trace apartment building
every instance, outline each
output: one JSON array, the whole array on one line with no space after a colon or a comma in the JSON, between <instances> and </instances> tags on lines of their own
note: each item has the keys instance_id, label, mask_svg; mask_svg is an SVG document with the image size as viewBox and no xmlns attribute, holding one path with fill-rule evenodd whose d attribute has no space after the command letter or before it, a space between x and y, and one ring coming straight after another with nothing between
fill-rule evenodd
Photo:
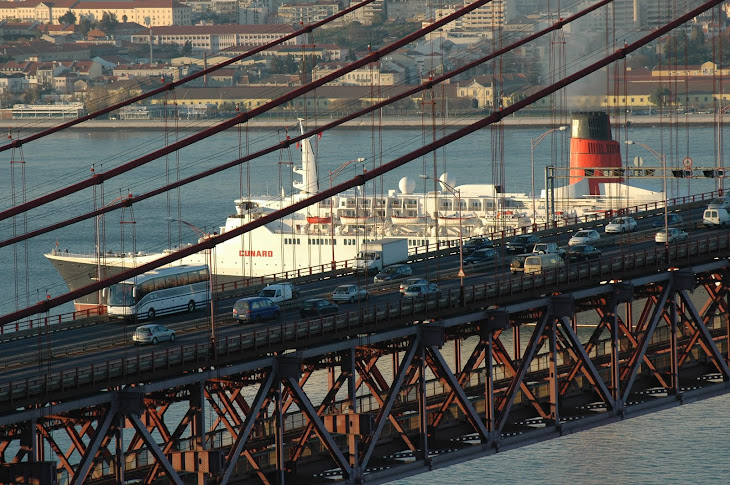
<instances>
[{"instance_id":1,"label":"apartment building","mask_svg":"<svg viewBox=\"0 0 730 485\"><path fill-rule=\"evenodd\" d=\"M302 3L291 3L280 6L277 11L279 22L286 24L298 24L301 22L307 24L321 21L337 13L341 10L341 3L337 0L319 0L314 2Z\"/></svg>"},{"instance_id":2,"label":"apartment building","mask_svg":"<svg viewBox=\"0 0 730 485\"><path fill-rule=\"evenodd\" d=\"M105 12L115 15L120 22L127 21L134 22L144 25L158 26L169 25L192 25L192 9L176 0L141 0L117 1L55 0L51 2L40 0L22 0L13 2L9 1L0 2L0 20L11 20L27 22L34 21L49 24L58 24L61 17L70 11L76 15L77 20L87 18L93 21L99 21Z\"/></svg>"},{"instance_id":3,"label":"apartment building","mask_svg":"<svg viewBox=\"0 0 730 485\"><path fill-rule=\"evenodd\" d=\"M183 46L190 41L193 53L218 52L231 47L242 45L256 46L270 43L296 31L290 26L277 24L276 25L265 24L261 25L235 25L175 26L155 27L151 28L152 41L153 45L171 45ZM147 44L151 41L149 31L130 36L132 43ZM285 44L294 45L301 44L306 37L306 33L284 42Z\"/></svg>"}]
</instances>

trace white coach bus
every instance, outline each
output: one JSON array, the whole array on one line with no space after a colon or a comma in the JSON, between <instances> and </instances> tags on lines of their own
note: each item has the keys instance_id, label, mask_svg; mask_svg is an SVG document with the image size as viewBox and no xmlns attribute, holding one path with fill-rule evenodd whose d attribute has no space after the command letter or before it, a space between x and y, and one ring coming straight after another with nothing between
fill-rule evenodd
<instances>
[{"instance_id":1,"label":"white coach bus","mask_svg":"<svg viewBox=\"0 0 730 485\"><path fill-rule=\"evenodd\" d=\"M195 266L179 266L154 270L116 284L104 290L106 298L107 312L109 316L130 319L136 316L140 319L152 320L158 315L187 311L191 312L210 301L210 273L207 265Z\"/></svg>"}]
</instances>

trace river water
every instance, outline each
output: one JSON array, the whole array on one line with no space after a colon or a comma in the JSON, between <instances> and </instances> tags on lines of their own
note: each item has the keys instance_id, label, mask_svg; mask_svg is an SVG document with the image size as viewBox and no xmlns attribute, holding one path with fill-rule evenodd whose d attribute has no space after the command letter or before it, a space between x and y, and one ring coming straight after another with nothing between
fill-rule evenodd
<instances>
[{"instance_id":1,"label":"river water","mask_svg":"<svg viewBox=\"0 0 730 485\"><path fill-rule=\"evenodd\" d=\"M730 400L720 397L462 464L399 483L414 483L426 479L434 483L483 483L495 480L513 483L710 483L726 479L730 470L730 458L722 443L729 428ZM216 230L234 210L233 200L245 194L278 194L291 189L291 162L299 162L300 152L292 148L184 187L168 197L164 195L135 205L133 210L106 216L106 249L130 251L157 251L196 238L190 231L179 235L176 226L168 231L167 217L182 219L207 230ZM85 131L77 129L30 143L20 151L0 153L5 168L0 173L0 210L87 178L110 169L191 134L150 131ZM531 192L531 140L540 137L546 129L511 127L500 133L487 128L435 153L409 163L365 190L385 191L397 188L399 178L408 176L417 181L417 191L432 189L417 175L449 173L458 184L502 181L507 192ZM94 221L86 221L36 238L16 247L0 248L0 314L5 314L44 298L65 293L65 284L42 254L56 247L74 252L94 252ZM188 176L280 141L287 134L282 130L232 130L140 168L133 176L122 176L104 182L103 204L123 195L143 193L180 177ZM420 129L339 129L323 134L317 148L321 187L328 187L330 171L355 158L365 157L364 167L374 167L416 149L433 138L431 126ZM614 139L642 142L667 155L667 165L676 167L689 155L697 166L714 166L716 138L712 127L640 127L613 129ZM94 200L102 200L102 189L87 189L60 203L53 203L11 220L0 221L1 240L94 209ZM534 148L537 191L543 187L543 170L548 163L564 167L568 151L565 132L556 132ZM670 181L670 196L714 190L714 181ZM659 165L651 154L636 146L622 145L622 158L631 160L639 154L647 167ZM637 181L641 185L661 191L661 179ZM351 165L336 180L349 178L362 168ZM53 312L71 311L71 303Z\"/></svg>"}]
</instances>

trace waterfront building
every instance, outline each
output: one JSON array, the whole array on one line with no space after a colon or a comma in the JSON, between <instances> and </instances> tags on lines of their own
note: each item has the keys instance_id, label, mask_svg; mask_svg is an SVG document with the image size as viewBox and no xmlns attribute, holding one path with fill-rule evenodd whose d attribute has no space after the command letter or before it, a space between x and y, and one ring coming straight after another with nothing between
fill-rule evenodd
<instances>
[{"instance_id":1,"label":"waterfront building","mask_svg":"<svg viewBox=\"0 0 730 485\"><path fill-rule=\"evenodd\" d=\"M151 36L153 45L174 45L182 47L189 43L193 52L217 52L235 46L244 45L259 46L275 41L286 35L293 33L294 29L290 26L278 24L268 24L264 25L200 25L183 27L179 26L152 27L149 32L141 32L131 36L132 43L149 45ZM290 45L300 45L305 43L307 35L303 34L284 42Z\"/></svg>"},{"instance_id":2,"label":"waterfront building","mask_svg":"<svg viewBox=\"0 0 730 485\"><path fill-rule=\"evenodd\" d=\"M321 21L337 13L341 10L341 3L337 0L318 0L313 2L303 3L290 3L282 5L277 10L278 22L291 25L302 22L307 24Z\"/></svg>"},{"instance_id":3,"label":"waterfront building","mask_svg":"<svg viewBox=\"0 0 730 485\"><path fill-rule=\"evenodd\" d=\"M346 50L334 44L298 45L287 44L289 45L277 45L257 54L257 56L266 57L290 57L300 62L303 57L308 59L317 58L322 61L328 62L341 60L346 55ZM251 45L237 45L222 50L219 54L229 56L238 56L244 54L258 46Z\"/></svg>"},{"instance_id":4,"label":"waterfront building","mask_svg":"<svg viewBox=\"0 0 730 485\"><path fill-rule=\"evenodd\" d=\"M151 26L164 25L188 25L192 23L191 9L176 0L149 0L107 1L57 0L50 2L39 0L24 0L14 2L8 1L0 3L0 20L35 21L46 24L60 24L60 18L70 11L77 17L77 21L83 18L87 18L93 21L100 21L105 12L115 15L118 21L129 21Z\"/></svg>"},{"instance_id":5,"label":"waterfront building","mask_svg":"<svg viewBox=\"0 0 730 485\"><path fill-rule=\"evenodd\" d=\"M14 105L12 109L12 119L56 118L77 118L86 114L86 110L83 103L75 102L77 103L66 103L38 105L18 104Z\"/></svg>"},{"instance_id":6,"label":"waterfront building","mask_svg":"<svg viewBox=\"0 0 730 485\"><path fill-rule=\"evenodd\" d=\"M333 86L370 86L374 85L387 86L400 85L405 83L406 77L406 69L394 62L383 61L374 65L361 67L352 71L327 84ZM320 79L334 72L343 68L346 64L333 62L321 62L314 67L312 75L314 80Z\"/></svg>"}]
</instances>

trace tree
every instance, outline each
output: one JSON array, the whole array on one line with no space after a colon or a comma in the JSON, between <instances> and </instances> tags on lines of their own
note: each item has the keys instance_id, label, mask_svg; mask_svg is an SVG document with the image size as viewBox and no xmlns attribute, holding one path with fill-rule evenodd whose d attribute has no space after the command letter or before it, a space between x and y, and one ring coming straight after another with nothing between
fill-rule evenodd
<instances>
[{"instance_id":1,"label":"tree","mask_svg":"<svg viewBox=\"0 0 730 485\"><path fill-rule=\"evenodd\" d=\"M78 30L81 35L86 36L91 29L93 28L93 24L91 20L88 18L83 18L79 21L78 26Z\"/></svg>"},{"instance_id":2,"label":"tree","mask_svg":"<svg viewBox=\"0 0 730 485\"><path fill-rule=\"evenodd\" d=\"M672 93L671 92L668 87L660 87L655 91L650 94L649 98L649 102L657 106L663 106L667 105L668 96Z\"/></svg>"},{"instance_id":3,"label":"tree","mask_svg":"<svg viewBox=\"0 0 730 485\"><path fill-rule=\"evenodd\" d=\"M77 19L75 14L71 11L69 10L63 15L59 17L59 22L62 24L75 24Z\"/></svg>"},{"instance_id":4,"label":"tree","mask_svg":"<svg viewBox=\"0 0 730 485\"><path fill-rule=\"evenodd\" d=\"M123 15L122 17L122 21L123 23L127 23L128 19L127 15Z\"/></svg>"},{"instance_id":5,"label":"tree","mask_svg":"<svg viewBox=\"0 0 730 485\"><path fill-rule=\"evenodd\" d=\"M33 104L37 102L40 98L40 89L36 86L27 90L23 95L23 102L26 104Z\"/></svg>"},{"instance_id":6,"label":"tree","mask_svg":"<svg viewBox=\"0 0 730 485\"><path fill-rule=\"evenodd\" d=\"M114 31L119 24L118 20L115 13L111 13L107 11L104 11L102 17L99 23L99 26L103 31L108 32Z\"/></svg>"},{"instance_id":7,"label":"tree","mask_svg":"<svg viewBox=\"0 0 730 485\"><path fill-rule=\"evenodd\" d=\"M181 49L181 55L184 56L188 56L192 54L192 44L190 40L187 40Z\"/></svg>"}]
</instances>

